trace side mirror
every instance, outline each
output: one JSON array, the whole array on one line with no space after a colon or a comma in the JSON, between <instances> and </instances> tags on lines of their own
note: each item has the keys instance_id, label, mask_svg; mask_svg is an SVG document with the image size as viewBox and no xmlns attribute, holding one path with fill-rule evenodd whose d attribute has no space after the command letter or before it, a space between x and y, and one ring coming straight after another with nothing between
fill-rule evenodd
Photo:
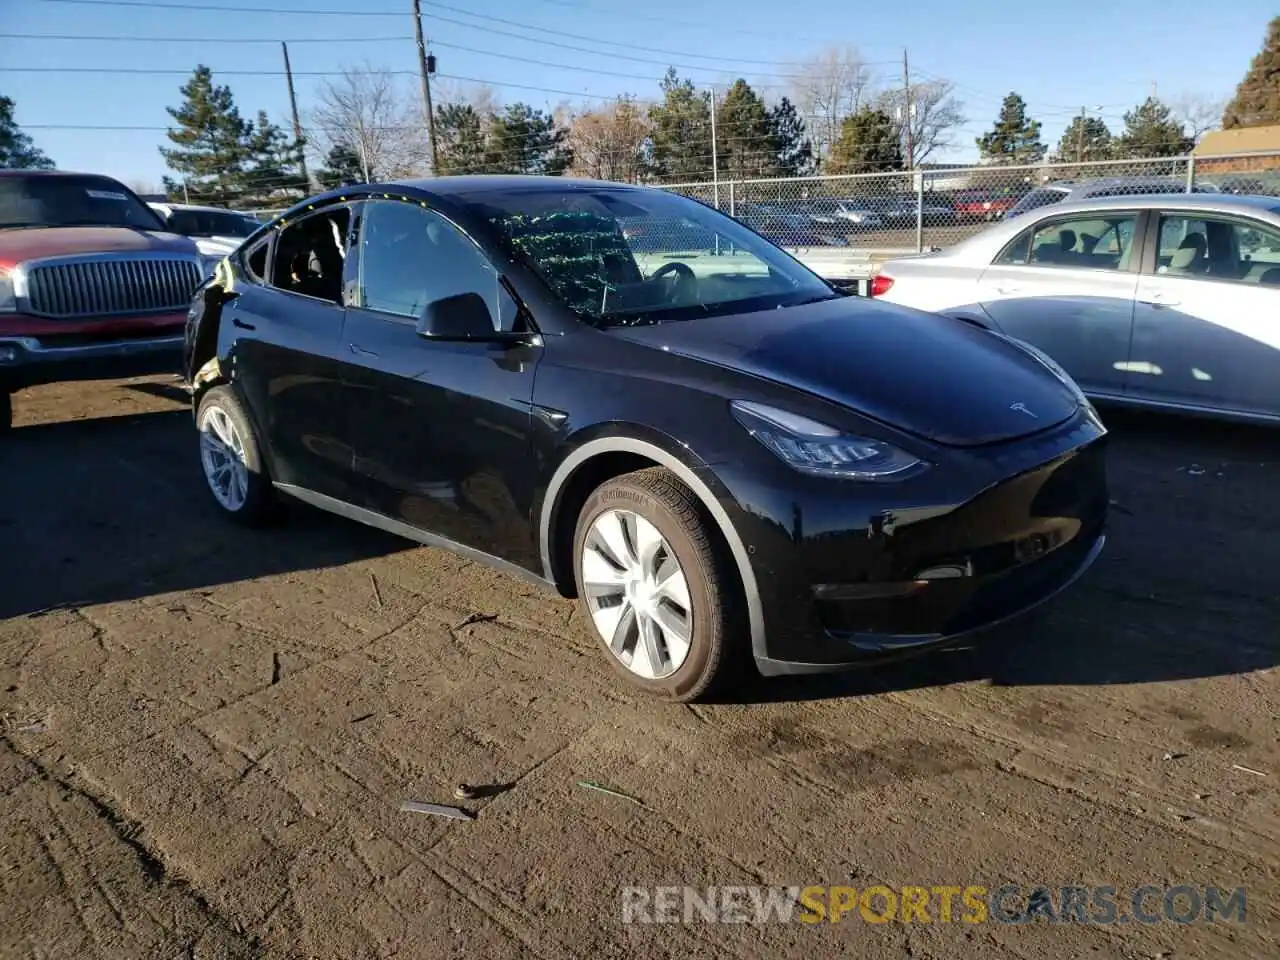
<instances>
[{"instance_id":1,"label":"side mirror","mask_svg":"<svg viewBox=\"0 0 1280 960\"><path fill-rule=\"evenodd\" d=\"M447 340L494 340L502 337L494 328L491 312L483 297L474 292L466 292L434 301L426 306L417 327L417 333L424 338Z\"/></svg>"}]
</instances>

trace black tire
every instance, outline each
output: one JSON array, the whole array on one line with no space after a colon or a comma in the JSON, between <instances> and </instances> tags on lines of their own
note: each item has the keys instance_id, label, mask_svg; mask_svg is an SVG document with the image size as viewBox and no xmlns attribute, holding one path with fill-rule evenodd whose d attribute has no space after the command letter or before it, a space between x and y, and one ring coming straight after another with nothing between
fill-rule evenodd
<instances>
[{"instance_id":1,"label":"black tire","mask_svg":"<svg viewBox=\"0 0 1280 960\"><path fill-rule=\"evenodd\" d=\"M0 389L0 433L8 432L12 426L12 395L8 391Z\"/></svg>"},{"instance_id":2,"label":"black tire","mask_svg":"<svg viewBox=\"0 0 1280 960\"><path fill-rule=\"evenodd\" d=\"M252 423L235 391L228 385L219 385L209 389L199 400L196 416L198 442L203 442L202 434L206 428L206 419L215 410L223 412L234 427L243 448L243 461L247 471L245 495L240 505L233 509L215 494L201 454L201 472L212 500L223 515L247 526L263 526L276 519L278 502L261 453L261 444Z\"/></svg>"},{"instance_id":3,"label":"black tire","mask_svg":"<svg viewBox=\"0 0 1280 960\"><path fill-rule=\"evenodd\" d=\"M588 497L579 514L573 544L574 577L588 630L595 636L612 667L633 686L662 699L690 703L720 692L740 671L744 663L736 575L695 496L671 472L662 468L651 468L617 477L601 485ZM583 581L582 557L593 522L608 510L623 509L646 519L662 535L685 575L690 600L691 640L686 660L670 676L654 679L639 676L630 670L613 652L594 624Z\"/></svg>"}]
</instances>

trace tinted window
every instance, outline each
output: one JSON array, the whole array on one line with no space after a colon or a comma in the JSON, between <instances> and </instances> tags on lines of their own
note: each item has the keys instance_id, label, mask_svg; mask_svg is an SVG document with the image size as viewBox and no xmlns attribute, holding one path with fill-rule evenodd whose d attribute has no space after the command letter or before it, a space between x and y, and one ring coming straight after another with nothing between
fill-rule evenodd
<instances>
[{"instance_id":1,"label":"tinted window","mask_svg":"<svg viewBox=\"0 0 1280 960\"><path fill-rule=\"evenodd\" d=\"M286 291L342 304L344 262L347 254L347 236L350 219L350 210L342 207L309 216L287 227L279 236L272 265L271 285Z\"/></svg>"},{"instance_id":2,"label":"tinted window","mask_svg":"<svg viewBox=\"0 0 1280 960\"><path fill-rule=\"evenodd\" d=\"M20 175L0 175L0 228L39 226L90 226L133 227L149 230L164 230L160 217L122 184L110 178L78 175Z\"/></svg>"},{"instance_id":3,"label":"tinted window","mask_svg":"<svg viewBox=\"0 0 1280 960\"><path fill-rule=\"evenodd\" d=\"M1159 246L1156 269L1158 274L1244 282L1270 286L1280 286L1280 230L1252 221L1207 218L1203 216L1177 216L1163 215L1160 221Z\"/></svg>"},{"instance_id":4,"label":"tinted window","mask_svg":"<svg viewBox=\"0 0 1280 960\"><path fill-rule=\"evenodd\" d=\"M1127 268L1133 245L1135 217L1132 213L1102 218L1095 214L1040 224L1025 231L1005 249L996 262L1005 265L1027 265L1084 269L1122 270Z\"/></svg>"},{"instance_id":5,"label":"tinted window","mask_svg":"<svg viewBox=\"0 0 1280 960\"><path fill-rule=\"evenodd\" d=\"M227 212L179 209L172 212L166 224L171 231L190 237L204 237L225 236L243 238L250 236L261 224L237 213Z\"/></svg>"},{"instance_id":6,"label":"tinted window","mask_svg":"<svg viewBox=\"0 0 1280 960\"><path fill-rule=\"evenodd\" d=\"M360 303L368 309L416 320L430 302L459 294L475 292L487 302L495 329L514 330L519 312L515 301L504 286L499 273L473 241L442 216L424 208L400 201L378 201L367 204L362 216L360 282Z\"/></svg>"}]
</instances>

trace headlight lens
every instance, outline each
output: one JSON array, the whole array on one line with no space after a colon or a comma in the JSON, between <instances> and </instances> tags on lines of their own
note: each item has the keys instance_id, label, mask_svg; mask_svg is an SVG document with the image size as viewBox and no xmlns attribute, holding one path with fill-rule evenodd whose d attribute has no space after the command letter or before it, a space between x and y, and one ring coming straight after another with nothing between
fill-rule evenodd
<instances>
[{"instance_id":1,"label":"headlight lens","mask_svg":"<svg viewBox=\"0 0 1280 960\"><path fill-rule=\"evenodd\" d=\"M17 308L15 289L11 272L0 268L0 312L15 312Z\"/></svg>"},{"instance_id":2,"label":"headlight lens","mask_svg":"<svg viewBox=\"0 0 1280 960\"><path fill-rule=\"evenodd\" d=\"M899 481L927 469L928 463L884 441L844 434L834 427L776 408L747 401L734 401L731 405L735 418L762 444L791 467L803 473L818 476L869 481Z\"/></svg>"}]
</instances>

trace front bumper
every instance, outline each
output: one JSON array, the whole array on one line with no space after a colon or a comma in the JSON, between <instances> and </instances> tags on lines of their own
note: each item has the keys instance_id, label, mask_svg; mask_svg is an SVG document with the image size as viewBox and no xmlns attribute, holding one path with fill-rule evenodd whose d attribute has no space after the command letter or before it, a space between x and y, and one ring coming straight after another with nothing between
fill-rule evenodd
<instances>
[{"instance_id":1,"label":"front bumper","mask_svg":"<svg viewBox=\"0 0 1280 960\"><path fill-rule=\"evenodd\" d=\"M178 371L184 338L180 333L134 339L50 343L34 337L0 335L0 389L11 391L41 384L76 380L107 379Z\"/></svg>"},{"instance_id":2,"label":"front bumper","mask_svg":"<svg viewBox=\"0 0 1280 960\"><path fill-rule=\"evenodd\" d=\"M732 497L723 503L747 549L757 584L763 636L752 638L757 667L766 675L819 672L884 661L947 643L1010 619L1052 598L1086 572L1103 549L1108 503L1104 429L1091 411L1081 409L1073 419L1032 437L970 450L947 450L945 459L917 479L886 485L798 480L793 470L761 482L758 473L720 464L715 472Z\"/></svg>"}]
</instances>

